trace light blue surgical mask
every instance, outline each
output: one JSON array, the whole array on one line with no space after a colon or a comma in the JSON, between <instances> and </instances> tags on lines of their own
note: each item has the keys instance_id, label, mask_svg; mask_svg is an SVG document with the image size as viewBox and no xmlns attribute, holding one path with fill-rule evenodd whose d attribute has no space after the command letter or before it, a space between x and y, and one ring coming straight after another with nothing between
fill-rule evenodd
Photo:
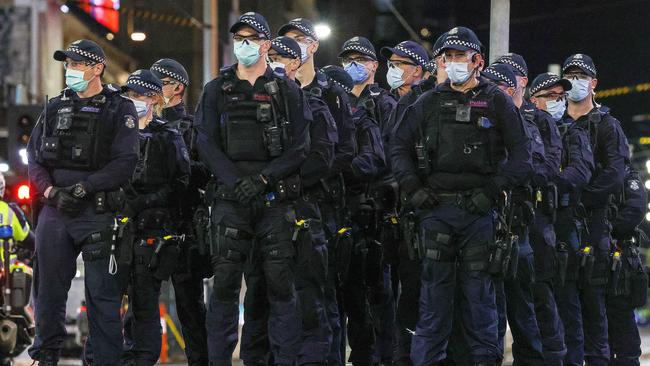
<instances>
[{"instance_id":1,"label":"light blue surgical mask","mask_svg":"<svg viewBox=\"0 0 650 366\"><path fill-rule=\"evenodd\" d=\"M470 77L472 73L468 68L469 64L468 62L446 62L445 66L445 70L450 80L454 84L462 84L466 82Z\"/></svg>"},{"instance_id":2,"label":"light blue surgical mask","mask_svg":"<svg viewBox=\"0 0 650 366\"><path fill-rule=\"evenodd\" d=\"M69 88L75 92L84 92L88 87L89 81L84 80L84 72L79 70L67 69L65 75L66 84Z\"/></svg>"},{"instance_id":3,"label":"light blue surgical mask","mask_svg":"<svg viewBox=\"0 0 650 366\"><path fill-rule=\"evenodd\" d=\"M308 48L310 45L310 44L298 42L301 52L301 64L305 63L307 61L309 57L308 52Z\"/></svg>"},{"instance_id":4,"label":"light blue surgical mask","mask_svg":"<svg viewBox=\"0 0 650 366\"><path fill-rule=\"evenodd\" d=\"M363 64L355 62L351 62L351 64L345 65L344 69L351 77L355 85L361 84L368 79L369 75L367 68Z\"/></svg>"},{"instance_id":5,"label":"light blue surgical mask","mask_svg":"<svg viewBox=\"0 0 650 366\"><path fill-rule=\"evenodd\" d=\"M238 61L246 67L248 67L256 63L260 57L259 50L261 46L257 44L248 40L242 40L244 41L234 42L234 53Z\"/></svg>"},{"instance_id":6,"label":"light blue surgical mask","mask_svg":"<svg viewBox=\"0 0 650 366\"><path fill-rule=\"evenodd\" d=\"M139 118L146 116L149 110L149 106L147 102L134 99L130 98L134 105Z\"/></svg>"},{"instance_id":7,"label":"light blue surgical mask","mask_svg":"<svg viewBox=\"0 0 650 366\"><path fill-rule=\"evenodd\" d=\"M559 101L547 101L546 104L547 108L547 112L552 116L555 121L559 120L563 116L566 109L566 102L563 100Z\"/></svg>"},{"instance_id":8,"label":"light blue surgical mask","mask_svg":"<svg viewBox=\"0 0 650 366\"><path fill-rule=\"evenodd\" d=\"M387 81L391 89L396 89L402 86L405 82L402 78L404 72L405 71L400 68L395 66L389 66L388 71L386 75Z\"/></svg>"},{"instance_id":9,"label":"light blue surgical mask","mask_svg":"<svg viewBox=\"0 0 650 366\"><path fill-rule=\"evenodd\" d=\"M589 94L589 84L590 80L572 79L570 81L572 85L572 89L568 91L568 99L574 102L578 102L584 100Z\"/></svg>"},{"instance_id":10,"label":"light blue surgical mask","mask_svg":"<svg viewBox=\"0 0 650 366\"><path fill-rule=\"evenodd\" d=\"M269 63L269 67L273 70L277 72L285 73L285 66L284 64L280 62L273 61Z\"/></svg>"}]
</instances>

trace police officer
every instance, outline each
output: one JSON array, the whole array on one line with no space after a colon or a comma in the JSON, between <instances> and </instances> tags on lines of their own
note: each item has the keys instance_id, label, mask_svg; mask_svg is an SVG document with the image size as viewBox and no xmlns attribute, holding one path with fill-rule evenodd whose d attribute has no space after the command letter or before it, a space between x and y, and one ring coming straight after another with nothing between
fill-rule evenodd
<instances>
[{"instance_id":1,"label":"police officer","mask_svg":"<svg viewBox=\"0 0 650 366\"><path fill-rule=\"evenodd\" d=\"M612 239L616 242L613 251L610 284L606 304L607 310L609 341L611 351L610 365L620 366L639 365L639 359L641 355L641 341L635 317L634 309L645 305L647 298L648 279L644 267L644 263L639 254L640 240L637 227L643 219L647 208L647 193L640 180L639 173L628 165L626 169L626 174L623 189L615 201L617 213L613 221Z\"/></svg>"},{"instance_id":2,"label":"police officer","mask_svg":"<svg viewBox=\"0 0 650 366\"><path fill-rule=\"evenodd\" d=\"M343 172L346 190L346 213L342 220L344 225L337 233L340 237L336 244L336 257L339 275L339 285L338 292L341 321L343 325L347 316L347 326L348 342L351 348L350 361L355 365L372 365L375 352L375 329L368 299L370 282L377 281L376 270L368 268L369 247L373 245L372 241L376 241L375 211L373 199L368 197L369 185L377 175L385 169L385 157L379 127L364 107L353 107L353 114L356 130L357 154L348 168ZM326 66L322 70L327 76L351 93L354 85L351 79L342 68L335 66ZM345 359L345 343L340 344L341 360Z\"/></svg>"},{"instance_id":3,"label":"police officer","mask_svg":"<svg viewBox=\"0 0 650 366\"><path fill-rule=\"evenodd\" d=\"M132 178L126 190L127 198L122 214L134 221L135 229L135 240L133 252L134 263L128 289L129 307L124 326L125 342L124 365L154 365L158 360L162 343L159 304L161 282L167 279L176 268L180 249L177 243L167 236L177 232L178 212L174 210L173 197L185 191L190 167L188 151L178 129L167 126L165 121L158 118L163 106L162 83L150 70L137 70L129 76L123 89L126 97L132 100L138 114L140 157Z\"/></svg>"},{"instance_id":4,"label":"police officer","mask_svg":"<svg viewBox=\"0 0 650 366\"><path fill-rule=\"evenodd\" d=\"M269 290L244 303L245 313L254 316L256 311L264 311L270 304L269 321L269 340L275 364L286 365L294 363L300 336L300 322L292 268L294 249L291 239L296 217L290 203L300 192L298 169L305 159L309 150L309 127L311 112L297 85L271 70L266 61L271 42L271 32L264 16L250 11L242 15L230 30L233 35L235 55L239 63L222 69L219 76L206 85L196 114L197 134L197 146L201 160L215 177L215 199L208 198L209 209L212 213L210 244L214 277L214 287L207 314L208 346L211 365L230 365L237 339L239 294L245 263L250 262L249 274L257 270ZM251 336L245 321L242 337Z\"/></svg>"},{"instance_id":5,"label":"police officer","mask_svg":"<svg viewBox=\"0 0 650 366\"><path fill-rule=\"evenodd\" d=\"M448 78L445 65L444 59L443 48L444 40L446 39L447 33L445 32L439 36L433 46L433 50L431 59L433 60L436 66L436 85L444 83Z\"/></svg>"},{"instance_id":6,"label":"police officer","mask_svg":"<svg viewBox=\"0 0 650 366\"><path fill-rule=\"evenodd\" d=\"M515 362L528 365L546 365L542 351L542 339L536 317L532 283L535 276L533 265L533 249L530 243L529 229L533 224L534 210L533 185L538 186L533 179L524 185L516 187L512 192L512 205L509 209L514 211L511 225L518 240L513 246L513 250L510 260L512 264L504 277L495 279L497 302L499 313L499 343L502 350L506 329L506 314L513 338L512 352ZM512 68L505 64L494 63L483 71L483 75L494 83L502 90L513 99L513 103L517 106L515 97L518 86L516 77ZM533 118L524 118L524 128L530 137L533 154L533 166L540 175L545 172L546 153L540 132Z\"/></svg>"},{"instance_id":7,"label":"police officer","mask_svg":"<svg viewBox=\"0 0 650 366\"><path fill-rule=\"evenodd\" d=\"M61 345L65 337L64 310L67 294L76 271L76 260L80 251L83 256L85 268L86 296L90 329L98 365L118 365L122 351L122 328L120 315L121 291L112 263L111 238L108 228L114 224L114 211L120 208L108 204L116 201L113 193L129 180L137 161L137 115L133 103L119 95L119 91L103 85L101 79L106 62L103 50L94 42L87 40L74 41L65 51L56 51L53 58L64 63L67 87L61 94L48 102L28 145L29 175L38 197L46 200L46 205L39 214L36 232L36 251L34 289L36 328L36 338L29 352L31 357L44 365L57 365Z\"/></svg>"},{"instance_id":8,"label":"police officer","mask_svg":"<svg viewBox=\"0 0 650 366\"><path fill-rule=\"evenodd\" d=\"M301 64L296 74L296 78L300 83L302 88L310 95L316 96L320 95L325 102L336 124L338 139L335 149L334 163L328 173L322 177L318 186L314 186L310 195L317 197L328 242L328 280L325 289L325 307L330 327L332 331L332 338L328 363L335 365L341 365L344 359L341 355L342 334L336 294L336 283L337 265L334 245L338 237L337 231L343 227L341 212L344 208L344 184L342 174L350 165L355 155L356 144L354 140L355 130L348 93L332 79L328 79L324 73L315 69L315 55L319 46L319 40L311 22L304 18L298 18L290 21L279 29L279 35L290 37L297 41L301 49Z\"/></svg>"},{"instance_id":9,"label":"police officer","mask_svg":"<svg viewBox=\"0 0 650 366\"><path fill-rule=\"evenodd\" d=\"M151 66L150 70L161 79L163 95L165 103L162 113L162 119L166 120L168 124L173 125L181 132L190 155L190 174L188 186L181 199L180 209L182 216L182 232L186 234L186 238L181 248L181 255L177 272L172 275L172 280L176 302L176 309L179 319L184 340L186 345L185 351L190 366L208 365L207 338L205 326L205 312L203 278L211 276L209 258L205 255L205 250L198 242L192 219L201 205L200 189L204 188L209 178L209 174L203 164L199 162L195 144L196 136L196 129L193 122L193 117L188 113L183 99L186 89L189 85L189 78L186 69L177 61L165 58L157 61Z\"/></svg>"},{"instance_id":10,"label":"police officer","mask_svg":"<svg viewBox=\"0 0 650 366\"><path fill-rule=\"evenodd\" d=\"M388 70L386 77L388 83L392 91L396 93L399 98L410 92L413 86L421 82L424 78L429 58L425 48L416 42L412 41L404 41L393 47L383 47L380 52L388 61Z\"/></svg>"},{"instance_id":11,"label":"police officer","mask_svg":"<svg viewBox=\"0 0 650 366\"><path fill-rule=\"evenodd\" d=\"M326 176L334 161L336 143L338 138L335 123L325 102L315 95L310 93L308 99L313 118L310 129L310 152L300 168L304 194L295 201L298 218L292 239L297 247L296 266L296 289L299 297L302 320L302 330L301 345L297 360L297 365L325 365L330 351L331 330L325 310L324 289L326 282L328 253L326 240L322 225L321 215L316 196L308 193L320 184L321 177ZM289 79L294 80L301 64L301 48L295 40L285 35L273 39L269 53L272 68L283 70Z\"/></svg>"},{"instance_id":12,"label":"police officer","mask_svg":"<svg viewBox=\"0 0 650 366\"><path fill-rule=\"evenodd\" d=\"M590 180L593 169L593 156L589 142L588 131L577 124L562 123L566 107L566 92L573 87L569 81L551 73L543 73L534 78L529 91L531 101L539 109L549 114L558 124L562 139L561 171L552 178L558 189L558 207L555 225L557 243L556 248L557 273L554 288L558 311L563 323L565 340L567 351L564 361L564 365L582 365L584 361L582 315L577 282L577 272L578 268L577 255L580 244L579 220L576 216L576 209L579 203L581 190Z\"/></svg>"},{"instance_id":13,"label":"police officer","mask_svg":"<svg viewBox=\"0 0 650 366\"><path fill-rule=\"evenodd\" d=\"M496 365L501 357L497 342L497 313L493 283L490 274L502 272L503 266L494 245L494 211L496 201L503 191L523 182L532 170L531 155L520 115L510 99L493 84L477 77L483 61L482 45L472 30L457 26L449 31L442 47L449 81L426 93L413 104L396 130L391 152L392 164L398 181L406 196L405 203L419 218L423 264L419 319L412 342L411 357L415 365L439 364L445 358L454 310L454 302L439 300L453 298L457 285L462 293L457 304L462 310L462 325L466 332L473 363L477 365ZM508 159L504 165L498 166L507 151Z\"/></svg>"},{"instance_id":14,"label":"police officer","mask_svg":"<svg viewBox=\"0 0 650 366\"><path fill-rule=\"evenodd\" d=\"M596 68L591 58L584 54L574 54L566 59L562 68L562 77L572 82L572 88L568 93L568 105L565 117L566 123L576 123L589 131L596 169L589 184L584 187L581 200L586 210L588 235L585 239L585 247L581 249L581 255L595 258L594 263L587 258L581 270L581 297L583 318L585 362L591 365L606 365L610 358L605 301L607 278L610 250L608 207L610 195L618 192L622 186L626 163L630 160L627 141L619 121L610 114L598 108L593 99L595 89L597 85Z\"/></svg>"}]
</instances>

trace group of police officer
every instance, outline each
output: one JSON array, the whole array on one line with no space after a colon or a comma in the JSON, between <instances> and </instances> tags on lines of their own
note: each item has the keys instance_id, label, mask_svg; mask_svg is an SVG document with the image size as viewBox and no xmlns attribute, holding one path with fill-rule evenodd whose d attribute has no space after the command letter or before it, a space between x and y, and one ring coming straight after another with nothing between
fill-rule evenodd
<instances>
[{"instance_id":1,"label":"group of police officer","mask_svg":"<svg viewBox=\"0 0 650 366\"><path fill-rule=\"evenodd\" d=\"M84 363L102 365L154 365L162 348L159 302L161 282L172 278L189 365L230 365L238 340L244 365L344 365L349 344L352 365L497 365L503 361L506 323L511 326L515 365L639 365L640 341L633 310L646 302L647 276L639 255L640 237L636 229L645 212L646 193L630 163L629 147L618 120L595 101L596 69L589 55L573 54L564 63L561 76L540 73L528 86L528 69L522 56L509 53L487 67L482 44L470 29L458 26L438 37L431 59L424 46L409 40L380 50L388 65L389 92L374 82L380 58L369 40L358 35L343 43L339 66L314 67L320 41L310 21L299 17L282 26L274 39L263 15L247 12L230 28L237 63L226 67L205 86L193 118L182 103L190 79L182 65L172 59L161 59L147 70L134 71L121 89L100 82L107 62L100 46L82 39L53 55L65 68L67 89L47 103L28 144L30 178L43 204L37 219L34 294L36 338L29 352L42 365L56 365L65 333L65 304L79 253L83 256L90 334L84 350ZM243 330L239 340L239 303L243 276L246 284ZM214 280L207 311L203 302L203 279Z\"/></svg>"}]
</instances>

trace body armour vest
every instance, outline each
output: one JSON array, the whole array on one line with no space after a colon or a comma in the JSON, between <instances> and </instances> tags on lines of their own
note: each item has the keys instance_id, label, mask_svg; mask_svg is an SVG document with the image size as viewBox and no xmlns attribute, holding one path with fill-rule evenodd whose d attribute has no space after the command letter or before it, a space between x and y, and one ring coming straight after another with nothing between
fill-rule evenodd
<instances>
[{"instance_id":1,"label":"body armour vest","mask_svg":"<svg viewBox=\"0 0 650 366\"><path fill-rule=\"evenodd\" d=\"M47 116L43 130L42 142L40 147L39 162L51 168L60 169L85 170L97 170L106 165L110 158L110 149L113 137L112 124L106 121L110 117L108 112L110 108L115 108L111 104L112 95L103 92L87 100L72 99L64 96L54 112Z\"/></svg>"},{"instance_id":2,"label":"body armour vest","mask_svg":"<svg viewBox=\"0 0 650 366\"><path fill-rule=\"evenodd\" d=\"M500 162L505 158L505 150L501 137L496 128L496 116L493 110L492 96L494 92L489 86L476 92L470 92L466 94L443 92L434 92L430 94L425 109L425 121L421 129L423 141L416 146L416 150L424 149L428 158L428 166L421 167L427 172L457 174L470 173L482 175L492 175L496 173Z\"/></svg>"},{"instance_id":3,"label":"body armour vest","mask_svg":"<svg viewBox=\"0 0 650 366\"><path fill-rule=\"evenodd\" d=\"M233 85L228 80L224 83L222 88L224 95L224 111L221 115L220 129L221 143L227 156L233 161L254 161L264 162L280 156L290 143L290 123L286 117L288 108L285 93L280 87L283 81L276 79L265 84L265 92L255 92L251 95L233 91ZM223 76L228 78L228 74Z\"/></svg>"},{"instance_id":4,"label":"body armour vest","mask_svg":"<svg viewBox=\"0 0 650 366\"><path fill-rule=\"evenodd\" d=\"M139 159L134 172L132 180L132 185L140 191L144 191L155 190L166 184L170 183L171 175L169 164L170 149L175 149L171 137L175 132L168 127L156 121L152 121L153 126L151 125L146 129L139 132L139 146L140 148Z\"/></svg>"},{"instance_id":5,"label":"body armour vest","mask_svg":"<svg viewBox=\"0 0 650 366\"><path fill-rule=\"evenodd\" d=\"M540 131L538 126L535 122L535 117L534 110L526 110L521 113L523 118L523 125L525 133L531 142L532 158L534 169L538 171L545 161L545 145Z\"/></svg>"}]
</instances>

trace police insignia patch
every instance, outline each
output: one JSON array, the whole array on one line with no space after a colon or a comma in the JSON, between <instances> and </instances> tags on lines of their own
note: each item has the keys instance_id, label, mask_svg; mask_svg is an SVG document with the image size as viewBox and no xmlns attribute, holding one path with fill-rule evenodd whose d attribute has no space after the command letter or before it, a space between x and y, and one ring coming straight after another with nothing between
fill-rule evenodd
<instances>
[{"instance_id":1,"label":"police insignia patch","mask_svg":"<svg viewBox=\"0 0 650 366\"><path fill-rule=\"evenodd\" d=\"M640 188L639 181L635 180L631 180L629 184L631 190L635 191L639 189Z\"/></svg>"},{"instance_id":2,"label":"police insignia patch","mask_svg":"<svg viewBox=\"0 0 650 366\"><path fill-rule=\"evenodd\" d=\"M130 115L126 115L125 118L125 126L130 129L134 128L135 126L135 119L134 117Z\"/></svg>"}]
</instances>

